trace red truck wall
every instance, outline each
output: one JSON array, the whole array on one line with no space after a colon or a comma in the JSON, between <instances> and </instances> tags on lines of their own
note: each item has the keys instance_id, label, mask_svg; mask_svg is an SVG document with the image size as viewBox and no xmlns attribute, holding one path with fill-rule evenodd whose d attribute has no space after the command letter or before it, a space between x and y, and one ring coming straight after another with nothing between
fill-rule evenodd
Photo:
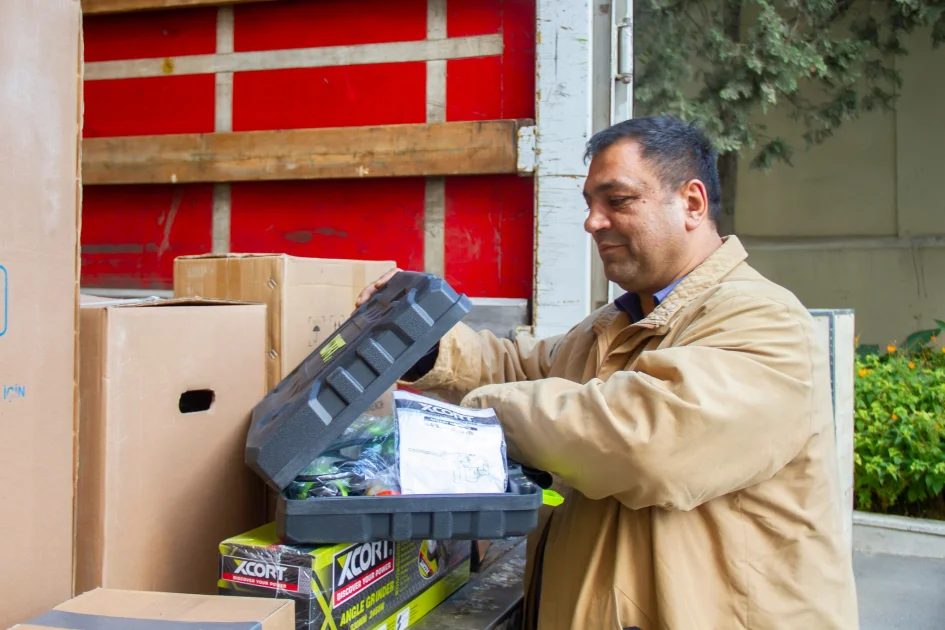
<instances>
[{"instance_id":1,"label":"red truck wall","mask_svg":"<svg viewBox=\"0 0 945 630\"><path fill-rule=\"evenodd\" d=\"M424 269L424 178L232 183L230 252L281 252L312 257L394 259L405 269ZM167 289L172 287L172 260L177 256L211 251L213 185L85 186L82 243L82 285L89 287ZM232 131L418 123L426 122L426 62L416 62L234 73ZM473 297L531 298L533 278L533 178L504 175L447 178L445 186L445 273L451 285ZM503 55L447 61L446 121L535 118L535 0L447 0L447 37L502 34ZM234 6L234 51L239 52L421 40L426 39L427 0L283 0ZM85 137L214 132L215 76L203 75L85 81ZM216 51L218 8L208 7L119 15L85 16L85 60L89 62L211 54Z\"/></svg>"}]
</instances>

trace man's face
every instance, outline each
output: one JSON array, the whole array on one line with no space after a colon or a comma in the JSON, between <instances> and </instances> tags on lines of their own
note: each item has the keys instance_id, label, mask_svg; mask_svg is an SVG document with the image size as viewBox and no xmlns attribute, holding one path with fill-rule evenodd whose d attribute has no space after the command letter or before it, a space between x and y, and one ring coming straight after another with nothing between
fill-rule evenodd
<instances>
[{"instance_id":1,"label":"man's face","mask_svg":"<svg viewBox=\"0 0 945 630\"><path fill-rule=\"evenodd\" d=\"M639 144L631 140L623 140L609 147L593 158L584 187L584 194L589 213L584 225L595 241L608 279L628 292L654 294L675 280L680 264L686 259L687 237L686 219L687 211L686 197L678 191L667 190L650 164L642 157Z\"/></svg>"}]
</instances>

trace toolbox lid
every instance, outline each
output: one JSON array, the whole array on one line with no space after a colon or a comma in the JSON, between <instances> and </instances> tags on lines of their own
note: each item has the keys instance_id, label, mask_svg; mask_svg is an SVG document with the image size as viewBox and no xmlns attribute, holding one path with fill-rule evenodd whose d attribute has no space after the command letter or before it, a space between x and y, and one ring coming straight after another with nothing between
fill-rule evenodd
<instances>
[{"instance_id":1,"label":"toolbox lid","mask_svg":"<svg viewBox=\"0 0 945 630\"><path fill-rule=\"evenodd\" d=\"M245 453L245 462L275 489L282 490L328 447L383 394L389 389L453 327L472 310L472 302L464 295L458 294L443 280L429 274L401 271L366 302L330 337L284 379L254 408Z\"/></svg>"}]
</instances>

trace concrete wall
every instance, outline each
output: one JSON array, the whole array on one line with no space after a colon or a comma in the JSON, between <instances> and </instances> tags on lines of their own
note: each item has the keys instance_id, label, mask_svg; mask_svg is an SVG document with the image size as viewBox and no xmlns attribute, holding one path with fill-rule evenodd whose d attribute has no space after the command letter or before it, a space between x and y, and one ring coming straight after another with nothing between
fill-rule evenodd
<instances>
[{"instance_id":1,"label":"concrete wall","mask_svg":"<svg viewBox=\"0 0 945 630\"><path fill-rule=\"evenodd\" d=\"M905 83L895 113L873 113L847 125L824 144L806 152L798 130L777 113L765 120L771 131L795 140L794 168L780 164L767 174L748 170L747 161L740 167L735 230L748 246L750 261L761 273L793 290L809 308L855 308L857 331L862 342L883 343L902 340L911 332L934 324L933 318L945 320L945 179L945 48L932 50L928 32L914 34L906 44L911 54L896 61Z\"/></svg>"}]
</instances>

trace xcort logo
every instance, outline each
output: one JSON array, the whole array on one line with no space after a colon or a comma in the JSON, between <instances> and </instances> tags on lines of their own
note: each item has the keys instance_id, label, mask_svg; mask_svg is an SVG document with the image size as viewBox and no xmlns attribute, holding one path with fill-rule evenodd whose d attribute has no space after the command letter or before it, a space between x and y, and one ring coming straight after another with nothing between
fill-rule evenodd
<instances>
[{"instance_id":1,"label":"xcort logo","mask_svg":"<svg viewBox=\"0 0 945 630\"><path fill-rule=\"evenodd\" d=\"M393 556L393 544L387 540L382 542L366 543L353 548L337 559L341 570L335 583L336 588L342 587L349 582L368 572Z\"/></svg>"},{"instance_id":2,"label":"xcort logo","mask_svg":"<svg viewBox=\"0 0 945 630\"><path fill-rule=\"evenodd\" d=\"M428 403L420 403L421 409L422 411L449 417L465 421L470 421L475 420L473 416L462 414L454 410L436 406Z\"/></svg>"},{"instance_id":3,"label":"xcort logo","mask_svg":"<svg viewBox=\"0 0 945 630\"><path fill-rule=\"evenodd\" d=\"M280 591L299 592L301 580L301 571L300 567L284 565L228 556L222 556L222 579L232 582L247 584Z\"/></svg>"},{"instance_id":4,"label":"xcort logo","mask_svg":"<svg viewBox=\"0 0 945 630\"><path fill-rule=\"evenodd\" d=\"M394 572L394 542L382 541L352 546L335 555L333 565L333 577L334 589L333 604L335 608L377 583L383 577Z\"/></svg>"},{"instance_id":5,"label":"xcort logo","mask_svg":"<svg viewBox=\"0 0 945 630\"><path fill-rule=\"evenodd\" d=\"M270 580L283 581L287 567L251 561L245 561L236 568L235 575L245 575L243 576L262 578Z\"/></svg>"}]
</instances>

